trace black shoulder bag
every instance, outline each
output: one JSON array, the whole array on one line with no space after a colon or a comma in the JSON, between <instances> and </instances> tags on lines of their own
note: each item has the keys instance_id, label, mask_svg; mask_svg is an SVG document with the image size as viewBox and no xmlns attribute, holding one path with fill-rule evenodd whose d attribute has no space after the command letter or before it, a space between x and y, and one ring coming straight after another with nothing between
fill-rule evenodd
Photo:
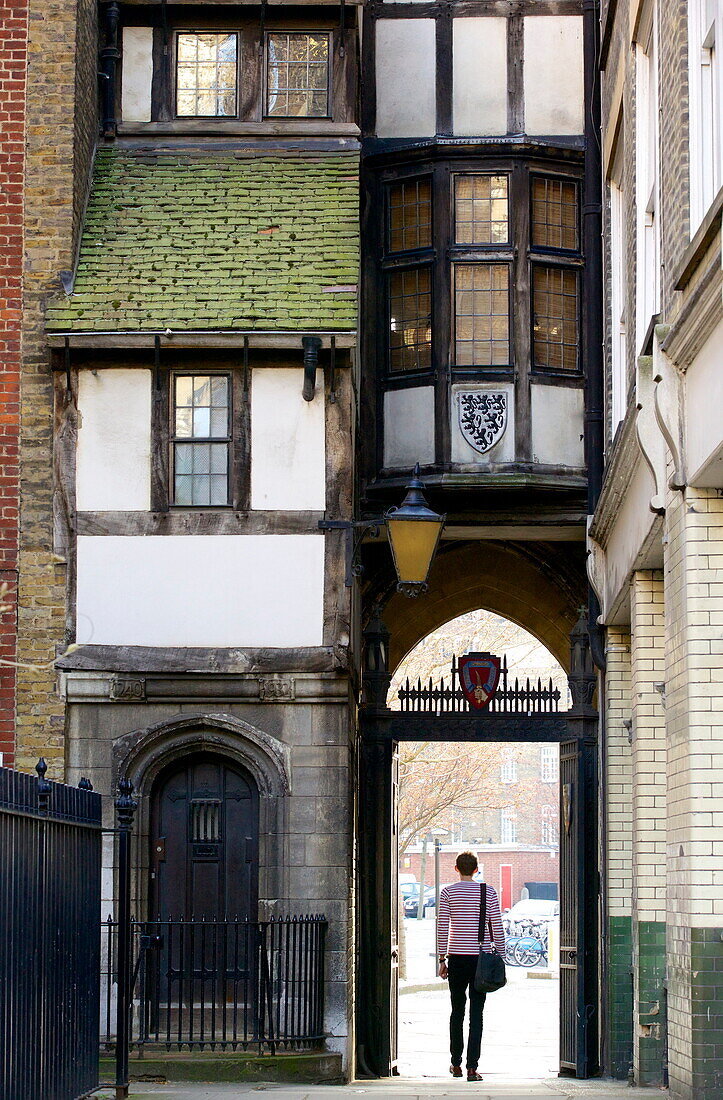
<instances>
[{"instance_id":1,"label":"black shoulder bag","mask_svg":"<svg viewBox=\"0 0 723 1100\"><path fill-rule=\"evenodd\" d=\"M490 993L503 987L506 983L506 975L504 959L497 952L494 946L492 951L483 951L484 932L487 921L486 902L486 883L481 883L480 917L479 922L479 937L480 949L474 981L474 987L477 992ZM490 937L494 943L490 920Z\"/></svg>"}]
</instances>

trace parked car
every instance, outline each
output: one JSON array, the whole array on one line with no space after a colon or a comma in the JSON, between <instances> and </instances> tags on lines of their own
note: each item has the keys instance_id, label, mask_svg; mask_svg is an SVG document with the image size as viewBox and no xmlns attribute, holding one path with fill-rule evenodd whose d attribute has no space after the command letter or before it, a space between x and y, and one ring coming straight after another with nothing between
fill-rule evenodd
<instances>
[{"instance_id":1,"label":"parked car","mask_svg":"<svg viewBox=\"0 0 723 1100\"><path fill-rule=\"evenodd\" d=\"M555 900L527 898L518 902L503 914L503 923L506 930L523 925L534 925L548 922L559 916L559 902Z\"/></svg>"},{"instance_id":2,"label":"parked car","mask_svg":"<svg viewBox=\"0 0 723 1100\"><path fill-rule=\"evenodd\" d=\"M419 891L419 883L413 879L409 880L405 878L403 881L400 875L399 885L398 883L399 892L404 900L405 900L416 892L417 896Z\"/></svg>"},{"instance_id":3,"label":"parked car","mask_svg":"<svg viewBox=\"0 0 723 1100\"><path fill-rule=\"evenodd\" d=\"M419 884L413 884L417 887L405 898L404 905L404 915L407 917L416 917L418 913L419 899L420 892L419 888ZM424 894L424 908L425 914L428 909L434 909L436 904L436 898L434 889L430 887L425 887Z\"/></svg>"}]
</instances>

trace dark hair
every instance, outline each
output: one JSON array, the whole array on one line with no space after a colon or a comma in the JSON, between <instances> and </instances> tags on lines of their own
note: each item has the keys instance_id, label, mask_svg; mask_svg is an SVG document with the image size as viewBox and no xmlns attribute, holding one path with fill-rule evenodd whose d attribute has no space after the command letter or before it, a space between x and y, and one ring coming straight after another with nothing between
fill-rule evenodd
<instances>
[{"instance_id":1,"label":"dark hair","mask_svg":"<svg viewBox=\"0 0 723 1100\"><path fill-rule=\"evenodd\" d=\"M478 861L476 855L470 851L465 851L458 855L456 861L456 869L463 875L473 875L478 868Z\"/></svg>"}]
</instances>

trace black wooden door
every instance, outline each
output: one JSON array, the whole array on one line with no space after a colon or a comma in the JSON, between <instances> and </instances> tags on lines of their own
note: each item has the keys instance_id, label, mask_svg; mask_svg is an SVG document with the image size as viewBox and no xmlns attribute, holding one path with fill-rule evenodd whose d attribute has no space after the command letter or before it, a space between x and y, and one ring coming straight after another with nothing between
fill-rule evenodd
<instances>
[{"instance_id":1,"label":"black wooden door","mask_svg":"<svg viewBox=\"0 0 723 1100\"><path fill-rule=\"evenodd\" d=\"M222 758L208 755L196 755L164 772L154 790L151 823L151 904L149 916L162 918L256 919L258 871L258 792L252 777Z\"/></svg>"},{"instance_id":2,"label":"black wooden door","mask_svg":"<svg viewBox=\"0 0 723 1100\"><path fill-rule=\"evenodd\" d=\"M560 1073L586 1078L596 1072L598 1063L597 975L598 896L596 862L597 828L596 751L593 743L581 738L562 742L560 749Z\"/></svg>"}]
</instances>

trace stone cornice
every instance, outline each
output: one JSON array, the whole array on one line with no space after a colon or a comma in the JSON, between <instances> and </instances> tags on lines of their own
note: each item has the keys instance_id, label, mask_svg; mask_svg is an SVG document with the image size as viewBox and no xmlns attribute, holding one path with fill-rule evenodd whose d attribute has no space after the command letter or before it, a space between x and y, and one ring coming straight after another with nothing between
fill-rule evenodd
<instances>
[{"instance_id":1,"label":"stone cornice","mask_svg":"<svg viewBox=\"0 0 723 1100\"><path fill-rule=\"evenodd\" d=\"M618 429L606 468L602 490L588 531L589 537L604 548L606 544L621 505L641 457L640 449L636 433L636 424L637 410L634 401L629 401L625 417Z\"/></svg>"},{"instance_id":2,"label":"stone cornice","mask_svg":"<svg viewBox=\"0 0 723 1100\"><path fill-rule=\"evenodd\" d=\"M713 330L723 318L723 273L720 250L716 249L711 256L705 272L688 299L684 303L662 344L662 349L679 370L686 371Z\"/></svg>"}]
</instances>

